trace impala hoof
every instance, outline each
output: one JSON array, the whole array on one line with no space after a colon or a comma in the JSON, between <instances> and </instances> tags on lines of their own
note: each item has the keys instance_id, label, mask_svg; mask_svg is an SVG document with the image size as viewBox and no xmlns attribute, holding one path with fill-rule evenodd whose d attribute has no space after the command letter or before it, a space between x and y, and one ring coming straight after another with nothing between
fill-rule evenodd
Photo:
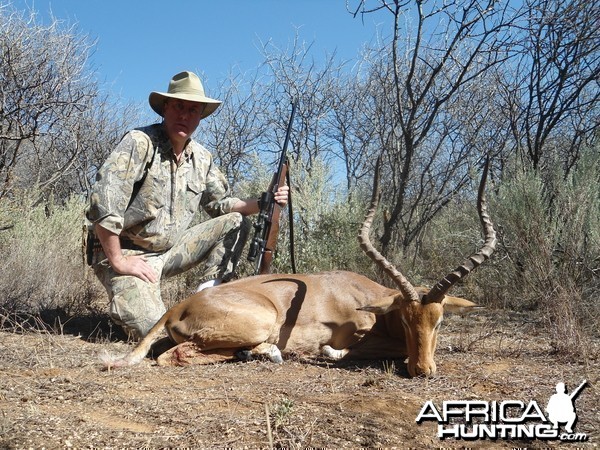
<instances>
[{"instance_id":1,"label":"impala hoof","mask_svg":"<svg viewBox=\"0 0 600 450\"><path fill-rule=\"evenodd\" d=\"M239 360L244 361L252 361L254 358L252 352L249 350L240 350L235 353L235 355Z\"/></svg>"}]
</instances>

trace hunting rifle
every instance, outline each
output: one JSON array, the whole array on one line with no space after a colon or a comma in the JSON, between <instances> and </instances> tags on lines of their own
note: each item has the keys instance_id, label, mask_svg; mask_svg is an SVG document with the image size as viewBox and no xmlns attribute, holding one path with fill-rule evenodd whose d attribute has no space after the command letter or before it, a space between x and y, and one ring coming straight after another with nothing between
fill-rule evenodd
<instances>
[{"instance_id":1,"label":"hunting rifle","mask_svg":"<svg viewBox=\"0 0 600 450\"><path fill-rule=\"evenodd\" d=\"M251 243L248 256L249 261L255 263L255 274L266 274L271 272L271 266L274 252L276 248L281 210L281 206L277 204L274 198L274 194L287 180L289 185L289 171L287 155L287 148L289 141L296 108L296 101L293 101L291 113L282 150L277 169L266 192L262 193L259 203L259 211L257 219L254 225L255 235ZM291 205L291 192L289 197L290 249L292 269L296 274L293 246L293 221Z\"/></svg>"}]
</instances>

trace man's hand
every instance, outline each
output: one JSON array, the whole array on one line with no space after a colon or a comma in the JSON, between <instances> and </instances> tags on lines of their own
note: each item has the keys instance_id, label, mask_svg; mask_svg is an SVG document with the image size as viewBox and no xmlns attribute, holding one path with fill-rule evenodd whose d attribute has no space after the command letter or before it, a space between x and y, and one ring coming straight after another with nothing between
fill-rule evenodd
<instances>
[{"instance_id":1,"label":"man's hand","mask_svg":"<svg viewBox=\"0 0 600 450\"><path fill-rule=\"evenodd\" d=\"M289 200L289 186L285 185L283 185L278 188L278 189L274 194L274 199L279 206L284 207L286 206Z\"/></svg>"},{"instance_id":2,"label":"man's hand","mask_svg":"<svg viewBox=\"0 0 600 450\"><path fill-rule=\"evenodd\" d=\"M232 212L238 212L246 216L258 213L260 208L259 209L258 199L254 198L249 199L241 200L236 203L232 208ZM289 199L289 187L286 185L284 185L279 187L277 191L273 194L275 202L281 207L285 207L288 203Z\"/></svg>"},{"instance_id":3,"label":"man's hand","mask_svg":"<svg viewBox=\"0 0 600 450\"><path fill-rule=\"evenodd\" d=\"M120 257L116 257L114 261L109 260L114 271L122 275L128 275L135 276L146 282L155 283L158 281L158 276L155 271L149 263L144 255L130 255L126 256L122 255Z\"/></svg>"},{"instance_id":4,"label":"man's hand","mask_svg":"<svg viewBox=\"0 0 600 450\"><path fill-rule=\"evenodd\" d=\"M135 276L147 282L154 283L158 281L159 277L144 255L132 255L124 256L118 235L106 229L99 225L95 225L95 234L99 239L109 263L115 272L122 275L126 275Z\"/></svg>"}]
</instances>

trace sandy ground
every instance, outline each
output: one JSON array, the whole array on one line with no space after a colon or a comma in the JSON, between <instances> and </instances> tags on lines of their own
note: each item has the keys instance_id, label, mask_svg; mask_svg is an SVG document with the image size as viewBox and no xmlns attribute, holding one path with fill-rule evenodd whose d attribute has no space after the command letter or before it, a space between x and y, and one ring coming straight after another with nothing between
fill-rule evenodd
<instances>
[{"instance_id":1,"label":"sandy ground","mask_svg":"<svg viewBox=\"0 0 600 450\"><path fill-rule=\"evenodd\" d=\"M442 327L437 354L438 375L429 379L409 379L402 360L336 364L323 359L295 357L279 365L263 361L223 363L206 366L160 368L150 359L135 367L109 371L102 371L97 356L102 350L123 354L131 345L96 329L95 334L75 326L61 326L59 331L37 332L14 329L0 331L0 448L199 448L468 448L597 448L600 437L600 416L598 388L600 344L591 345L586 360L576 361L554 355L548 339L539 333L531 320L519 315L490 311L469 317L449 316ZM543 409L560 380L571 390L585 379L589 381L575 401L578 418L574 432L587 435L586 442L566 443L558 440L522 439L471 440L439 439L435 421L415 422L426 401L433 401L436 407L449 400L492 401L518 400L527 404L534 399Z\"/></svg>"}]
</instances>

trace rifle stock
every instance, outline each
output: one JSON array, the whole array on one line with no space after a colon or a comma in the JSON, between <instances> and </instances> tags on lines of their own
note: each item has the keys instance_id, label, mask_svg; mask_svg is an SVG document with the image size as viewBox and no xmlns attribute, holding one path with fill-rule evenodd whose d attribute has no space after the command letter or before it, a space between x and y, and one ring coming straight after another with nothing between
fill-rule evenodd
<instances>
[{"instance_id":1,"label":"rifle stock","mask_svg":"<svg viewBox=\"0 0 600 450\"><path fill-rule=\"evenodd\" d=\"M256 268L255 272L262 274L271 273L271 265L273 260L274 252L276 248L280 225L280 220L281 212L283 208L273 200L273 195L270 195L269 203L271 209L268 215L270 218L267 222L268 224L266 228L264 247L262 251L262 255ZM277 191L278 187L284 184L288 168L288 164L284 163L281 174L275 174L273 181L268 192L273 194Z\"/></svg>"},{"instance_id":2,"label":"rifle stock","mask_svg":"<svg viewBox=\"0 0 600 450\"><path fill-rule=\"evenodd\" d=\"M255 235L250 247L248 256L248 260L255 263L255 274L262 274L271 273L271 266L274 255L276 249L280 218L282 208L274 201L274 195L277 191L279 187L284 185L288 174L287 145L288 145L296 107L295 100L292 104L292 110L286 133L285 139L277 169L266 192L263 192L259 203L260 208L257 220L254 225L255 229Z\"/></svg>"}]
</instances>

